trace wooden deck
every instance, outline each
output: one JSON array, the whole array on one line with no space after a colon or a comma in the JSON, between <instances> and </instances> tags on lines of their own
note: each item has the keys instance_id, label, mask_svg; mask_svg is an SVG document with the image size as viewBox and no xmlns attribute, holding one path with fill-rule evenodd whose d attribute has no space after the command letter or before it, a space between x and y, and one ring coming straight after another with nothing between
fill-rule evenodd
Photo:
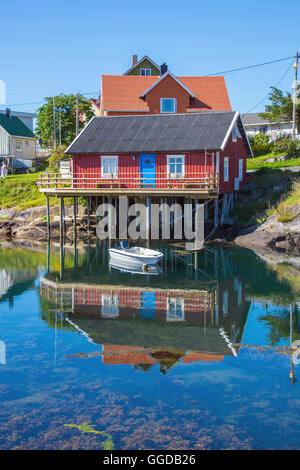
<instances>
[{"instance_id":1,"label":"wooden deck","mask_svg":"<svg viewBox=\"0 0 300 470\"><path fill-rule=\"evenodd\" d=\"M205 175L201 174L195 174L186 178L180 178L160 177L155 177L155 184L151 183L147 183L147 179L141 177L119 178L112 176L104 179L84 175L76 176L77 175L68 176L56 173L45 173L40 175L40 178L38 182L39 190L49 196L61 196L65 197L80 196L100 196L98 195L118 196L122 195L129 196L181 196L205 198L218 198L218 174Z\"/></svg>"}]
</instances>

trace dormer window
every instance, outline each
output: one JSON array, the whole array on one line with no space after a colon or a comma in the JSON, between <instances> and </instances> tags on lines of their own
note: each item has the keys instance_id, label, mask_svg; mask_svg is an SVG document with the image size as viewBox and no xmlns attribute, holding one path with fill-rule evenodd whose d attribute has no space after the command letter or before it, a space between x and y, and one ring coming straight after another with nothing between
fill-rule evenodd
<instances>
[{"instance_id":1,"label":"dormer window","mask_svg":"<svg viewBox=\"0 0 300 470\"><path fill-rule=\"evenodd\" d=\"M177 109L177 99L175 98L161 98L160 101L160 112L163 113L176 113Z\"/></svg>"},{"instance_id":2,"label":"dormer window","mask_svg":"<svg viewBox=\"0 0 300 470\"><path fill-rule=\"evenodd\" d=\"M140 75L143 76L151 76L151 69L149 68L141 68L140 71Z\"/></svg>"}]
</instances>

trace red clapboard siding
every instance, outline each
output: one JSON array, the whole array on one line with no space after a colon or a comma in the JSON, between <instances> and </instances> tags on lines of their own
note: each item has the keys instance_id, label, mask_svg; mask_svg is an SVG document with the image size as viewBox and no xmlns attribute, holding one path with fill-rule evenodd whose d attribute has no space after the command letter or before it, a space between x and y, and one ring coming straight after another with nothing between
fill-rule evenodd
<instances>
[{"instance_id":1,"label":"red clapboard siding","mask_svg":"<svg viewBox=\"0 0 300 470\"><path fill-rule=\"evenodd\" d=\"M219 190L220 194L225 193L229 193L234 191L234 184L235 178L239 176L239 159L243 159L243 176L242 180L240 184L240 188L241 188L246 179L246 175L247 155L245 146L242 138L237 138L237 142L233 142L230 136L223 152L220 152L219 169ZM229 157L229 181L227 182L224 181L224 157Z\"/></svg>"},{"instance_id":2,"label":"red clapboard siding","mask_svg":"<svg viewBox=\"0 0 300 470\"><path fill-rule=\"evenodd\" d=\"M74 176L81 179L75 180L74 188L84 188L83 177L85 178L85 188L90 188L94 187L98 179L101 180L101 155L77 155L73 157L74 165ZM185 155L185 178L205 177L205 161L206 163L206 172L208 176L214 171L214 165L212 153L207 153L206 158L204 152L183 153L175 155ZM122 188L138 188L139 164L139 158L138 154L119 155L118 164L118 174ZM185 179L181 180L177 180L173 179L168 182L167 175L167 156L172 154L158 153L156 156L156 188L167 188L169 182L179 187ZM109 180L107 180L107 185L109 188ZM90 180L88 178L95 178Z\"/></svg>"},{"instance_id":3,"label":"red clapboard siding","mask_svg":"<svg viewBox=\"0 0 300 470\"><path fill-rule=\"evenodd\" d=\"M190 153L176 153L176 155L185 155L185 178L205 177L205 161L206 159L206 172L208 176L214 171L214 164L213 157L211 153L207 153L206 158L205 157L205 152L194 152ZM166 188L168 184L167 173L167 156L172 154L160 154L156 154L156 176L157 180L156 185L157 188ZM183 182L185 180L177 180L173 179L169 181L179 186L180 182Z\"/></svg>"}]
</instances>

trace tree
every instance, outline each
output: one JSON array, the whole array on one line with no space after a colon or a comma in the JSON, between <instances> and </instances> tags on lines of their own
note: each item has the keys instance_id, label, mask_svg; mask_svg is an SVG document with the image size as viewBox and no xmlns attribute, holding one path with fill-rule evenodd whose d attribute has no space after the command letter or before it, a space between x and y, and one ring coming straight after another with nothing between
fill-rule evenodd
<instances>
[{"instance_id":1,"label":"tree","mask_svg":"<svg viewBox=\"0 0 300 470\"><path fill-rule=\"evenodd\" d=\"M271 104L265 106L265 113L259 113L259 116L271 122L293 121L293 101L292 94L288 92L285 93L279 89L275 87L271 87L271 91L269 95L269 100ZM296 107L296 123L300 122L300 103L298 103Z\"/></svg>"},{"instance_id":2,"label":"tree","mask_svg":"<svg viewBox=\"0 0 300 470\"><path fill-rule=\"evenodd\" d=\"M68 146L76 136L76 95L71 94L69 95L61 94L54 97L55 113L56 140L59 145L59 109L60 107L61 127L61 142L63 146ZM53 103L53 97L45 97L45 104L37 110L37 122L35 130L36 136L41 140L42 144L48 147L53 147L54 141ZM81 95L79 95L79 131L83 128L87 121L89 121L94 114L90 102Z\"/></svg>"}]
</instances>

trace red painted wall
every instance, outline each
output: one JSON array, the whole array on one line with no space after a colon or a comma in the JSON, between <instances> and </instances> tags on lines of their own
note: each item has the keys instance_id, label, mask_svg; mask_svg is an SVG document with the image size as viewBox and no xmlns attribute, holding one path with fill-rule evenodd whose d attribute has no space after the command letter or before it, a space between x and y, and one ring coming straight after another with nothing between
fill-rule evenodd
<instances>
[{"instance_id":1,"label":"red painted wall","mask_svg":"<svg viewBox=\"0 0 300 470\"><path fill-rule=\"evenodd\" d=\"M230 136L223 152L220 152L219 163L219 190L220 194L225 193L229 193L234 191L234 184L235 178L239 177L239 159L243 159L243 177L240 183L239 190L245 182L246 176L247 153L242 138L237 138L237 142L232 142L232 136ZM224 157L229 157L229 181L227 182L224 181Z\"/></svg>"},{"instance_id":2,"label":"red painted wall","mask_svg":"<svg viewBox=\"0 0 300 470\"><path fill-rule=\"evenodd\" d=\"M160 98L177 98L177 113L185 113L190 103L190 97L189 93L182 88L171 76L167 76L159 83L147 94L146 99L147 103L149 107L150 114L160 114Z\"/></svg>"},{"instance_id":3,"label":"red painted wall","mask_svg":"<svg viewBox=\"0 0 300 470\"><path fill-rule=\"evenodd\" d=\"M93 188L97 180L101 180L101 155L75 155L73 158L73 168L75 180L75 187L83 188L83 174L85 178L85 188ZM208 175L212 174L215 169L215 164L211 153L207 153L206 158L204 152L195 152L191 153L181 154L176 153L176 155L185 155L185 177L182 181L173 179L169 182L179 185L186 179L200 176L205 178L205 160L206 162L206 171ZM118 175L121 180L121 188L137 188L138 184L131 178L138 178L139 174L139 158L138 154L131 154L129 155L119 155L118 166ZM168 183L167 174L167 154L158 153L156 156L156 187L159 188L167 187ZM109 179L107 184L109 188Z\"/></svg>"}]
</instances>

